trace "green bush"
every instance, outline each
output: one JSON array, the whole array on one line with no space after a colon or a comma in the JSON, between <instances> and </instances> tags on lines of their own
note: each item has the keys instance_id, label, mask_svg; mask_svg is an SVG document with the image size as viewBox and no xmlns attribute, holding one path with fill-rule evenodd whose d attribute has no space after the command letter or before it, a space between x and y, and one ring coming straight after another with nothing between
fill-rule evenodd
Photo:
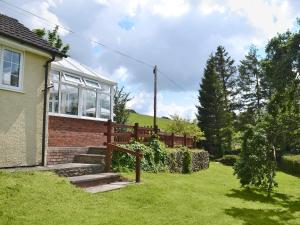
<instances>
[{"instance_id":1,"label":"green bush","mask_svg":"<svg viewBox=\"0 0 300 225\"><path fill-rule=\"evenodd\" d=\"M282 157L279 164L280 168L285 171L294 175L300 176L300 155L284 155L286 156L282 156Z\"/></svg>"},{"instance_id":2,"label":"green bush","mask_svg":"<svg viewBox=\"0 0 300 225\"><path fill-rule=\"evenodd\" d=\"M217 161L229 166L233 166L237 161L237 159L238 161L240 157L237 155L224 155L223 157L217 160Z\"/></svg>"},{"instance_id":3,"label":"green bush","mask_svg":"<svg viewBox=\"0 0 300 225\"><path fill-rule=\"evenodd\" d=\"M192 172L192 156L191 151L187 148L182 148L183 154L183 162L182 173L187 174Z\"/></svg>"},{"instance_id":4,"label":"green bush","mask_svg":"<svg viewBox=\"0 0 300 225\"><path fill-rule=\"evenodd\" d=\"M120 146L130 150L135 151L138 149L144 154L141 161L141 169L144 171L151 172L166 171L166 165L165 167L167 155L166 149L163 143L158 140L154 138L150 142L149 147L136 141L132 141L130 144L120 145ZM135 156L130 155L122 152L115 151L113 152L112 163L113 169L117 171L131 171L135 169Z\"/></svg>"}]
</instances>

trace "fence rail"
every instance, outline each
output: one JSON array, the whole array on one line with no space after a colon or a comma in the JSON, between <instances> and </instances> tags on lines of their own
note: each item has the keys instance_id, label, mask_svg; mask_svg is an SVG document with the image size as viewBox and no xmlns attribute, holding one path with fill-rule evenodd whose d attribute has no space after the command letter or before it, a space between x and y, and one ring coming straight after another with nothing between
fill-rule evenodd
<instances>
[{"instance_id":1,"label":"fence rail","mask_svg":"<svg viewBox=\"0 0 300 225\"><path fill-rule=\"evenodd\" d=\"M107 137L107 144L113 143L118 144L125 144L129 143L131 139L135 139L141 141L139 142L148 143L150 139L155 132L154 128L150 127L141 127L136 122L134 126L130 125L116 124L110 120L106 123L107 127L107 131L105 134ZM170 133L162 132L157 128L157 134L162 142L163 142L169 147L182 146L186 146L190 148L194 147L195 143L195 137L184 135L175 135L174 133Z\"/></svg>"}]
</instances>

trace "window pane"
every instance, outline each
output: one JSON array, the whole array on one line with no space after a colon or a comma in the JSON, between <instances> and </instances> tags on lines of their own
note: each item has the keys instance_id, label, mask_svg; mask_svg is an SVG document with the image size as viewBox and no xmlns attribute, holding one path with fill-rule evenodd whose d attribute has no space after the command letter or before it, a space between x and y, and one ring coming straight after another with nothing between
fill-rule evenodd
<instances>
[{"instance_id":1,"label":"window pane","mask_svg":"<svg viewBox=\"0 0 300 225\"><path fill-rule=\"evenodd\" d=\"M61 85L61 113L66 114L74 115L78 115L78 88L67 85Z\"/></svg>"},{"instance_id":2,"label":"window pane","mask_svg":"<svg viewBox=\"0 0 300 225\"><path fill-rule=\"evenodd\" d=\"M50 89L49 106L49 112L59 113L58 112L59 101L58 84L56 83L54 83L54 86Z\"/></svg>"},{"instance_id":3,"label":"window pane","mask_svg":"<svg viewBox=\"0 0 300 225\"><path fill-rule=\"evenodd\" d=\"M12 52L12 62L16 64L20 64L20 53L14 52Z\"/></svg>"},{"instance_id":4,"label":"window pane","mask_svg":"<svg viewBox=\"0 0 300 225\"><path fill-rule=\"evenodd\" d=\"M101 84L101 91L102 91L106 93L110 93L110 86L103 84Z\"/></svg>"},{"instance_id":5,"label":"window pane","mask_svg":"<svg viewBox=\"0 0 300 225\"><path fill-rule=\"evenodd\" d=\"M4 49L4 60L10 62L11 62L12 56L12 51L10 51L6 49Z\"/></svg>"},{"instance_id":6,"label":"window pane","mask_svg":"<svg viewBox=\"0 0 300 225\"><path fill-rule=\"evenodd\" d=\"M76 76L70 75L65 74L64 77L66 81L74 82L75 83L80 83L78 84L82 83L80 78Z\"/></svg>"},{"instance_id":7,"label":"window pane","mask_svg":"<svg viewBox=\"0 0 300 225\"><path fill-rule=\"evenodd\" d=\"M11 63L9 62L4 62L3 65L3 78L2 83L6 85L10 85L11 81Z\"/></svg>"},{"instance_id":8,"label":"window pane","mask_svg":"<svg viewBox=\"0 0 300 225\"><path fill-rule=\"evenodd\" d=\"M92 117L96 117L96 91L83 89L82 92L82 102L83 100L82 107L82 115L85 116Z\"/></svg>"},{"instance_id":9,"label":"window pane","mask_svg":"<svg viewBox=\"0 0 300 225\"><path fill-rule=\"evenodd\" d=\"M100 100L99 106L100 104L100 118L110 119L110 97L109 95L101 94L100 93L99 102Z\"/></svg>"},{"instance_id":10,"label":"window pane","mask_svg":"<svg viewBox=\"0 0 300 225\"><path fill-rule=\"evenodd\" d=\"M89 86L97 88L99 88L99 86L98 82L90 80L86 80L85 78L86 85Z\"/></svg>"},{"instance_id":11,"label":"window pane","mask_svg":"<svg viewBox=\"0 0 300 225\"><path fill-rule=\"evenodd\" d=\"M19 85L19 75L20 65L16 64L13 63L12 66L11 77L11 81L10 85L13 86L18 87Z\"/></svg>"},{"instance_id":12,"label":"window pane","mask_svg":"<svg viewBox=\"0 0 300 225\"><path fill-rule=\"evenodd\" d=\"M50 79L51 81L55 81L59 82L59 72L57 71L51 71L50 74Z\"/></svg>"}]
</instances>

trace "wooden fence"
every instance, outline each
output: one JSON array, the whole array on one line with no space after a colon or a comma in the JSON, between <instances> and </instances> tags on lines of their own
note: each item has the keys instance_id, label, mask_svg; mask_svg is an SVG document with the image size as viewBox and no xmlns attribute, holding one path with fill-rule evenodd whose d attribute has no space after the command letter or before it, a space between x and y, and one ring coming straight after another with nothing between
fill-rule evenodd
<instances>
[{"instance_id":1,"label":"wooden fence","mask_svg":"<svg viewBox=\"0 0 300 225\"><path fill-rule=\"evenodd\" d=\"M153 134L155 134L155 130L151 127L140 127L138 123L133 126L113 123L110 119L107 123L107 143L125 144L129 143L131 139L138 140L143 143L148 143ZM195 143L195 137L184 135L176 135L173 133L168 133L162 132L157 128L157 134L162 142L163 142L169 147L182 146L186 146L190 148L194 147Z\"/></svg>"}]
</instances>

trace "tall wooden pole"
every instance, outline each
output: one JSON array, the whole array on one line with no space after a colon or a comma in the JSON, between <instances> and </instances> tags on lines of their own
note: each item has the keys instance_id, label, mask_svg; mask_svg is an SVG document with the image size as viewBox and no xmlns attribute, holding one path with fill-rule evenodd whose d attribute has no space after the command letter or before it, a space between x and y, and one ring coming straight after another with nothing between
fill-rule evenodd
<instances>
[{"instance_id":1,"label":"tall wooden pole","mask_svg":"<svg viewBox=\"0 0 300 225\"><path fill-rule=\"evenodd\" d=\"M154 78L154 118L153 122L154 130L155 134L157 134L157 65L155 65L153 70Z\"/></svg>"}]
</instances>

